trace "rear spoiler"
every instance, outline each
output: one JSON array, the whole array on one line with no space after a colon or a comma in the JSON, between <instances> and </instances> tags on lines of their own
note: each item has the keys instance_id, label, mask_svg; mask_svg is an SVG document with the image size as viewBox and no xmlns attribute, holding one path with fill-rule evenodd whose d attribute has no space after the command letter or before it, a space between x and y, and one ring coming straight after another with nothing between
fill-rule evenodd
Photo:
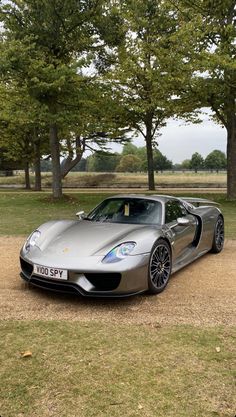
<instances>
[{"instance_id":1,"label":"rear spoiler","mask_svg":"<svg viewBox=\"0 0 236 417\"><path fill-rule=\"evenodd\" d=\"M180 197L181 200L186 201L186 202L197 206L198 207L204 205L212 205L219 206L219 203L206 199L202 198L184 197Z\"/></svg>"}]
</instances>

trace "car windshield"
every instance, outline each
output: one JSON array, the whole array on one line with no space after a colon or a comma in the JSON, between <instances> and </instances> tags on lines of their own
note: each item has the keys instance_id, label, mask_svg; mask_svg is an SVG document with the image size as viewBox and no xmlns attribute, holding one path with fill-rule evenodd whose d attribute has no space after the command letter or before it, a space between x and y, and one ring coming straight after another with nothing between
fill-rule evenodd
<instances>
[{"instance_id":1,"label":"car windshield","mask_svg":"<svg viewBox=\"0 0 236 417\"><path fill-rule=\"evenodd\" d=\"M147 199L137 198L113 198L105 200L90 213L86 218L86 220L101 222L120 223L147 224L161 224L161 206L160 202Z\"/></svg>"}]
</instances>

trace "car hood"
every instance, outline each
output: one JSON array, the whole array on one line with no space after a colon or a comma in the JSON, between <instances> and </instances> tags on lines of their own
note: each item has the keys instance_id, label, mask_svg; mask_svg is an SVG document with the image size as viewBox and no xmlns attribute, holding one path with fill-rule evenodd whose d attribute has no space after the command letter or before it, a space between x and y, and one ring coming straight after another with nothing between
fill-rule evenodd
<instances>
[{"instance_id":1,"label":"car hood","mask_svg":"<svg viewBox=\"0 0 236 417\"><path fill-rule=\"evenodd\" d=\"M57 255L62 256L64 255L76 257L98 256L104 256L114 247L123 242L129 241L144 242L143 238L153 233L153 226L113 223L94 222L86 220L81 221L58 221L43 225L43 227L38 229L41 230L41 237L37 243L37 247L48 255ZM135 250L134 254L148 252L151 248L145 248L142 243L141 246Z\"/></svg>"}]
</instances>

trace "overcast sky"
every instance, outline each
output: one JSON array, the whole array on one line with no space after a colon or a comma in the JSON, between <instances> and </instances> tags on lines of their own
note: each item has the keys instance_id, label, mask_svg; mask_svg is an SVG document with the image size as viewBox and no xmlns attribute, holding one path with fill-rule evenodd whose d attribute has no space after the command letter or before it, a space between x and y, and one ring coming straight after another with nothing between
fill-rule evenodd
<instances>
[{"instance_id":1,"label":"overcast sky","mask_svg":"<svg viewBox=\"0 0 236 417\"><path fill-rule=\"evenodd\" d=\"M158 138L159 150L171 160L175 163L179 163L186 159L190 159L194 152L199 152L204 158L212 151L216 149L226 152L226 130L211 120L209 112L208 115L203 113L202 118L203 122L198 124L187 124L183 121L169 120L166 127L161 130L162 135ZM134 139L133 143L137 146L145 146L144 140L141 138ZM121 152L122 147L115 146L114 150Z\"/></svg>"},{"instance_id":2,"label":"overcast sky","mask_svg":"<svg viewBox=\"0 0 236 417\"><path fill-rule=\"evenodd\" d=\"M185 159L189 159L194 152L199 152L204 157L205 157L216 148L226 153L226 130L220 126L209 120L205 120L200 124L195 124L185 125L173 120L168 122L167 126L162 129L162 135L158 140L160 151L175 163L181 162Z\"/></svg>"}]
</instances>

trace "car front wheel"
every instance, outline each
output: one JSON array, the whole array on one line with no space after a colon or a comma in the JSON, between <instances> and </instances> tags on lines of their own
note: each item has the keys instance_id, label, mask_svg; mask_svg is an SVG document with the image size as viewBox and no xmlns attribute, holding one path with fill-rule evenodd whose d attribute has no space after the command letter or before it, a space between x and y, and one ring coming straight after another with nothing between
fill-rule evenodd
<instances>
[{"instance_id":1,"label":"car front wheel","mask_svg":"<svg viewBox=\"0 0 236 417\"><path fill-rule=\"evenodd\" d=\"M171 254L171 250L167 242L163 239L159 239L154 246L151 253L149 262L148 281L148 285L149 293L156 294L162 292L165 288L169 280L171 272L172 265Z\"/></svg>"}]
</instances>

